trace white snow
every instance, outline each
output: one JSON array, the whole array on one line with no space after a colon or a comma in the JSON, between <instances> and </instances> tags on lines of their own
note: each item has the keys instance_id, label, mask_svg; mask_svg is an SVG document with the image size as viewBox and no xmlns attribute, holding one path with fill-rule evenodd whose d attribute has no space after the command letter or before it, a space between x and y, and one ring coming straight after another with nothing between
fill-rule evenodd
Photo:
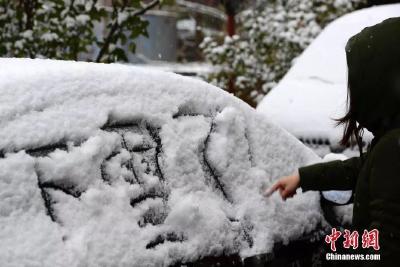
<instances>
[{"instance_id":1,"label":"white snow","mask_svg":"<svg viewBox=\"0 0 400 267\"><path fill-rule=\"evenodd\" d=\"M243 102L220 89L203 82L173 74L116 64L112 65L44 60L14 59L0 59L0 150L4 155L0 160L0 262L5 266L164 266L177 262L193 261L205 256L238 253L244 257L270 251L275 242L288 242L312 231L323 221L317 193L309 192L283 202L277 194L267 199L262 196L263 191L277 178L290 173L298 167L320 160L314 153L285 131L269 122ZM56 144L53 150L45 147Z\"/></svg>"},{"instance_id":2,"label":"white snow","mask_svg":"<svg viewBox=\"0 0 400 267\"><path fill-rule=\"evenodd\" d=\"M90 18L89 16L85 14L81 14L81 15L76 16L76 21L80 23L82 25L88 22L89 20L90 22ZM121 16L118 16L118 21L120 24L120 20L125 20L119 17ZM124 16L124 13L122 13L118 15Z\"/></svg>"},{"instance_id":3,"label":"white snow","mask_svg":"<svg viewBox=\"0 0 400 267\"><path fill-rule=\"evenodd\" d=\"M161 61L145 60L145 63L133 64L136 66L145 67L148 69L158 70L159 71L172 72L186 76L191 76L195 78L203 79L203 77L210 73L214 70L213 66L207 63L196 62L184 63L177 63Z\"/></svg>"},{"instance_id":4,"label":"white snow","mask_svg":"<svg viewBox=\"0 0 400 267\"><path fill-rule=\"evenodd\" d=\"M195 32L196 28L196 20L192 18L188 18L190 19L184 19L177 21L176 26L178 30L182 31Z\"/></svg>"},{"instance_id":5,"label":"white snow","mask_svg":"<svg viewBox=\"0 0 400 267\"><path fill-rule=\"evenodd\" d=\"M392 4L372 7L353 12L342 17L329 24L296 61L294 65L279 83L262 101L258 106L257 110L271 120L298 137L307 138L320 138L329 140L331 144L335 144L341 138L343 127L335 127L335 123L331 118L338 118L345 114L347 91L347 68L345 54L345 46L348 39L366 27L378 23L387 18L400 16L400 4ZM371 138L371 133L366 133L367 140Z\"/></svg>"},{"instance_id":6,"label":"white snow","mask_svg":"<svg viewBox=\"0 0 400 267\"><path fill-rule=\"evenodd\" d=\"M47 32L43 34L42 34L41 38L45 41L46 41L50 42L58 39L59 38L57 34L55 33Z\"/></svg>"},{"instance_id":7,"label":"white snow","mask_svg":"<svg viewBox=\"0 0 400 267\"><path fill-rule=\"evenodd\" d=\"M118 13L118 17L117 18L118 24L121 24L125 22L128 18L129 17L129 13L125 12L120 12L122 13Z\"/></svg>"}]
</instances>

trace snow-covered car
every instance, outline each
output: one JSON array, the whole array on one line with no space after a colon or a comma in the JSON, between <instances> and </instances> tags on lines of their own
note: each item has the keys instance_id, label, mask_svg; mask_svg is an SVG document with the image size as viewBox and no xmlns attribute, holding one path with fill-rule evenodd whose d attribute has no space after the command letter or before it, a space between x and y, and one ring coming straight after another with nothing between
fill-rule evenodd
<instances>
[{"instance_id":1,"label":"snow-covered car","mask_svg":"<svg viewBox=\"0 0 400 267\"><path fill-rule=\"evenodd\" d=\"M336 127L333 119L342 117L346 111L347 88L347 72L345 52L345 46L349 38L364 28L378 23L390 17L400 17L400 4L388 5L376 6L356 11L343 16L329 24L301 55L296 59L294 65L278 84L262 101L256 109L271 121L279 125L294 135L310 147L321 156L331 152L342 152L345 148L339 146L338 141L342 138L343 127ZM365 137L366 144L370 141L373 136L367 131ZM359 152L349 150L345 151L349 155L353 155Z\"/></svg>"},{"instance_id":2,"label":"snow-covered car","mask_svg":"<svg viewBox=\"0 0 400 267\"><path fill-rule=\"evenodd\" d=\"M283 202L277 194L267 198L262 193L279 176L289 174L299 166L319 161L319 157L286 131L276 126L243 102L222 90L201 81L173 74L123 65L24 59L0 59L0 266L170 266L205 260L223 255L232 262L237 258L250 258L255 255L271 253L277 245L298 242L302 237L312 235L326 223L320 207L319 194L314 192L300 193L294 198Z\"/></svg>"}]
</instances>

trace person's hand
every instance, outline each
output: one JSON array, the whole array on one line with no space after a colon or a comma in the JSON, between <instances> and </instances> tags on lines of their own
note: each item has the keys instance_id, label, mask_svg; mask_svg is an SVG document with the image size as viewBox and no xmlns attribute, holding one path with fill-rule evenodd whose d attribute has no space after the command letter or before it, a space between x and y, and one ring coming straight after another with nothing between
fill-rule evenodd
<instances>
[{"instance_id":1,"label":"person's hand","mask_svg":"<svg viewBox=\"0 0 400 267\"><path fill-rule=\"evenodd\" d=\"M285 200L288 198L293 197L296 193L296 189L299 187L300 183L300 178L298 172L294 173L294 174L280 178L269 190L267 190L265 195L268 197L272 195L275 191L279 190L279 192L283 200Z\"/></svg>"}]
</instances>

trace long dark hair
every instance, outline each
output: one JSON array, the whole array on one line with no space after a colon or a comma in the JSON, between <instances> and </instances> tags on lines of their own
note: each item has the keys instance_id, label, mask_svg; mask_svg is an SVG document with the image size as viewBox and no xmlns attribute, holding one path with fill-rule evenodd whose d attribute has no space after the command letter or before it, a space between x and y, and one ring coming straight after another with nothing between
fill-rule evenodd
<instances>
[{"instance_id":1,"label":"long dark hair","mask_svg":"<svg viewBox=\"0 0 400 267\"><path fill-rule=\"evenodd\" d=\"M358 146L360 152L360 156L362 156L363 141L362 140L364 129L357 121L356 117L355 106L355 98L352 94L351 83L350 79L348 79L347 100L347 113L343 117L338 119L333 119L337 122L335 126L344 125L344 130L342 138L339 143L343 146L348 147L356 145Z\"/></svg>"}]
</instances>

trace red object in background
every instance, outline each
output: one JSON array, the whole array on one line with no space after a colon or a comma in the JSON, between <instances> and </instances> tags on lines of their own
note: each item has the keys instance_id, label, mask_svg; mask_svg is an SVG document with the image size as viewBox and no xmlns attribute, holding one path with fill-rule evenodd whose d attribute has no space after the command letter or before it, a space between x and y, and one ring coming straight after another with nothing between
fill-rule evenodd
<instances>
[{"instance_id":1,"label":"red object in background","mask_svg":"<svg viewBox=\"0 0 400 267\"><path fill-rule=\"evenodd\" d=\"M235 0L221 0L222 5L224 6L225 12L227 16L227 25L226 30L227 28L227 33L229 36L233 36L235 33L235 16L238 11L239 11L241 3L241 1Z\"/></svg>"},{"instance_id":2,"label":"red object in background","mask_svg":"<svg viewBox=\"0 0 400 267\"><path fill-rule=\"evenodd\" d=\"M235 35L235 16L239 9L240 4L240 0L220 0L222 5L224 6L225 12L227 16L227 21L226 28L228 36L232 36ZM234 77L229 77L228 83L227 86L227 91L231 93L235 93L235 82Z\"/></svg>"},{"instance_id":3,"label":"red object in background","mask_svg":"<svg viewBox=\"0 0 400 267\"><path fill-rule=\"evenodd\" d=\"M227 20L227 33L230 37L231 36L235 35L235 16L233 15L228 15Z\"/></svg>"},{"instance_id":4,"label":"red object in background","mask_svg":"<svg viewBox=\"0 0 400 267\"><path fill-rule=\"evenodd\" d=\"M239 9L240 3L240 1L236 0L221 0L221 2L223 5L224 6L226 15L227 15L226 30L229 36L231 36L235 35L235 16Z\"/></svg>"}]
</instances>

